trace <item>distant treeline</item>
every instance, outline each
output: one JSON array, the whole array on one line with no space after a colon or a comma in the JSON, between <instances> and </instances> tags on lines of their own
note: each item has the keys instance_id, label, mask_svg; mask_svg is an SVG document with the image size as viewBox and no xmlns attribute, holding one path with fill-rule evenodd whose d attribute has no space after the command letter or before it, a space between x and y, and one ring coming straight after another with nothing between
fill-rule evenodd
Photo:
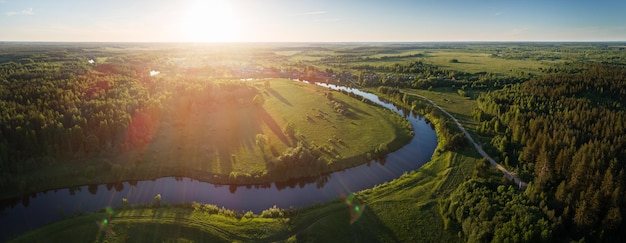
<instances>
[{"instance_id":1,"label":"distant treeline","mask_svg":"<svg viewBox=\"0 0 626 243\"><path fill-rule=\"evenodd\" d=\"M500 88L507 84L519 83L527 80L531 77L530 74L520 74L516 76L504 77L500 77L492 73L485 72L471 73L450 70L420 61L413 61L413 62L402 64L398 63L381 65L361 64L353 65L352 68L361 71L355 79L359 85L367 87L388 86L404 88L424 89L428 89L440 87L453 87L467 89L488 89Z\"/></svg>"}]
</instances>

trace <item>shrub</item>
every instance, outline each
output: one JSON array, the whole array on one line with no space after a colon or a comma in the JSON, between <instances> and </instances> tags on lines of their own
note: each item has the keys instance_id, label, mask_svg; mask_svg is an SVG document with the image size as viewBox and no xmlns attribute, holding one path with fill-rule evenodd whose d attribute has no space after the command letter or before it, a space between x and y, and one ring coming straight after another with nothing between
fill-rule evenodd
<instances>
[{"instance_id":1,"label":"shrub","mask_svg":"<svg viewBox=\"0 0 626 243\"><path fill-rule=\"evenodd\" d=\"M457 92L460 96L464 97L468 97L467 93L463 90L462 89L458 89L460 90L457 90Z\"/></svg>"},{"instance_id":2,"label":"shrub","mask_svg":"<svg viewBox=\"0 0 626 243\"><path fill-rule=\"evenodd\" d=\"M162 200L161 194L157 194L154 198L154 202L155 206L160 206L161 198Z\"/></svg>"},{"instance_id":3,"label":"shrub","mask_svg":"<svg viewBox=\"0 0 626 243\"><path fill-rule=\"evenodd\" d=\"M252 211L248 211L246 212L245 212L243 216L244 218L248 218L249 219L254 217L254 213Z\"/></svg>"},{"instance_id":4,"label":"shrub","mask_svg":"<svg viewBox=\"0 0 626 243\"><path fill-rule=\"evenodd\" d=\"M215 214L219 212L219 210L218 206L211 204L205 204L202 206L202 210L210 214Z\"/></svg>"},{"instance_id":5,"label":"shrub","mask_svg":"<svg viewBox=\"0 0 626 243\"><path fill-rule=\"evenodd\" d=\"M283 210L274 205L273 207L262 211L261 216L261 217L266 218L273 218L280 217L284 216Z\"/></svg>"}]
</instances>

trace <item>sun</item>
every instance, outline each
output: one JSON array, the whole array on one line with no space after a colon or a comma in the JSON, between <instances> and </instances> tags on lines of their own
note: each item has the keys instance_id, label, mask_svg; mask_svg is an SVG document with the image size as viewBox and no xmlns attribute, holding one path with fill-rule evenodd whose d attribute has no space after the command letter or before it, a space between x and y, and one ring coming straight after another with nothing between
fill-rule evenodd
<instances>
[{"instance_id":1,"label":"sun","mask_svg":"<svg viewBox=\"0 0 626 243\"><path fill-rule=\"evenodd\" d=\"M218 0L203 1L199 0L191 4L184 17L182 23L182 31L187 41L196 42L230 42L239 40L239 22L233 7L228 1Z\"/></svg>"}]
</instances>

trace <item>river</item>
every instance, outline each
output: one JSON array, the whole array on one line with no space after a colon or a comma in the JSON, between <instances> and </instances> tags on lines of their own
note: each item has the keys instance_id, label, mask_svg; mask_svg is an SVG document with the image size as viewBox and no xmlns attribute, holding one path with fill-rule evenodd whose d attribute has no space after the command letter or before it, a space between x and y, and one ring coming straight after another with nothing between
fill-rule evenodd
<instances>
[{"instance_id":1,"label":"river","mask_svg":"<svg viewBox=\"0 0 626 243\"><path fill-rule=\"evenodd\" d=\"M319 177L296 180L284 183L275 183L263 185L233 186L212 184L191 179L169 177L146 181L126 182L104 185L93 185L54 190L27 195L17 199L0 202L0 241L4 241L28 231L77 213L90 212L109 206L122 206L122 198L127 198L130 204L150 203L156 194L161 194L163 203L180 203L193 201L212 204L239 211L251 211L258 213L275 205L282 208L307 206L330 201L347 194L375 186L399 177L405 172L417 169L429 161L437 144L437 138L433 127L426 119L411 112L400 109L373 94L346 87L318 83L318 85L337 90L342 90L360 95L405 117L412 124L415 135L409 143L400 149L387 155L385 159L371 161L365 164Z\"/></svg>"}]
</instances>

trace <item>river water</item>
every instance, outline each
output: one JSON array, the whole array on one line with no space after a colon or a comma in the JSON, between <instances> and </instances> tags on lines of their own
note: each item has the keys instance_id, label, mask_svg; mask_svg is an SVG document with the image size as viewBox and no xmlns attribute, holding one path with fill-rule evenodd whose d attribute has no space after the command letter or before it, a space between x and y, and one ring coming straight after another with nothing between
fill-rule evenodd
<instances>
[{"instance_id":1,"label":"river water","mask_svg":"<svg viewBox=\"0 0 626 243\"><path fill-rule=\"evenodd\" d=\"M104 185L93 185L61 189L27 195L17 199L0 202L0 242L9 239L28 231L79 212L91 212L109 206L122 206L122 198L127 198L130 204L150 203L156 194L161 194L163 203L180 203L193 201L212 204L239 211L251 211L258 213L275 205L282 208L307 206L330 201L347 194L372 187L399 177L405 172L417 169L429 161L437 144L437 138L433 127L426 119L411 112L400 109L373 94L346 87L316 83L318 85L337 90L342 90L359 95L404 116L412 124L415 135L409 143L400 149L387 155L384 159L375 160L359 166L317 177L290 181L291 182L243 186L216 185L187 178L169 177L146 181L124 182Z\"/></svg>"}]
</instances>

